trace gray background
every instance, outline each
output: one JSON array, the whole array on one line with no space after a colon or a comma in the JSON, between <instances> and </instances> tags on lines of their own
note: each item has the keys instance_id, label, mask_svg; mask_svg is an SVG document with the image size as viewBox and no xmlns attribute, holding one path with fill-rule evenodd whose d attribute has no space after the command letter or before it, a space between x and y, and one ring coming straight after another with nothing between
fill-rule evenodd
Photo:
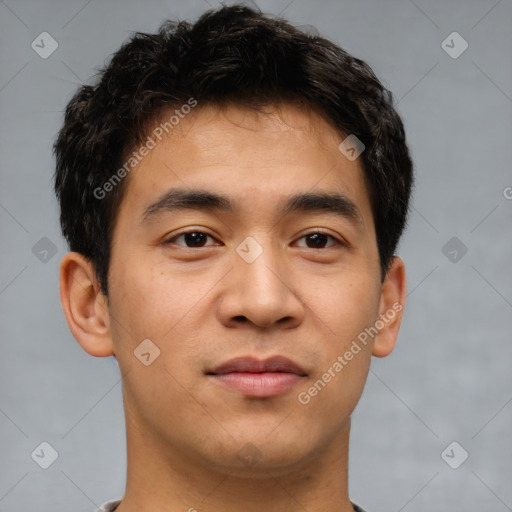
<instances>
[{"instance_id":1,"label":"gray background","mask_svg":"<svg viewBox=\"0 0 512 512\"><path fill-rule=\"evenodd\" d=\"M350 497L373 512L512 511L512 371L512 283L511 264L512 158L512 1L368 0L354 1L256 0L263 12L280 13L296 25L311 25L355 55L366 60L395 95L407 132L418 175L410 223L399 250L407 265L409 289L405 318L395 352L389 358L374 360L365 393L354 415L350 459ZM62 111L77 85L86 82L133 30L154 31L165 18L194 19L210 5L204 0L101 1L97 0L47 1L0 0L0 224L2 235L0 276L1 340L0 379L0 511L52 511L91 510L104 501L123 495L125 474L125 441L119 369L113 359L94 358L83 352L68 330L58 296L58 265L67 248L59 232L57 204L52 191L53 161L50 148L62 120ZM51 443L59 457L48 469L42 469L30 456L42 440ZM60 46L44 60L30 46L42 31L49 32ZM451 58L441 43L455 30L470 44L458 58ZM459 443L446 460L456 466L465 449L470 457L457 469L452 469L440 455L452 441ZM461 50L461 40L447 40L452 52Z\"/></svg>"}]
</instances>

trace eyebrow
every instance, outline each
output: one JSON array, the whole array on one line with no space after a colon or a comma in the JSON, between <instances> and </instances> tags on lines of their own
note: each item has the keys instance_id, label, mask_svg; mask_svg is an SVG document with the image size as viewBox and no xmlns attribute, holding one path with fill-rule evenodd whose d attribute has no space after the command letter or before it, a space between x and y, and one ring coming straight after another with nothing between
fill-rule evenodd
<instances>
[{"instance_id":1,"label":"eyebrow","mask_svg":"<svg viewBox=\"0 0 512 512\"><path fill-rule=\"evenodd\" d=\"M200 189L184 189L174 188L167 191L153 203L147 206L139 219L141 224L154 220L162 214L186 209L223 212L236 214L238 210L233 201L227 196ZM288 198L277 213L282 217L295 213L331 213L348 220L360 227L364 226L362 216L355 203L345 196L339 193L306 193L298 193Z\"/></svg>"}]
</instances>

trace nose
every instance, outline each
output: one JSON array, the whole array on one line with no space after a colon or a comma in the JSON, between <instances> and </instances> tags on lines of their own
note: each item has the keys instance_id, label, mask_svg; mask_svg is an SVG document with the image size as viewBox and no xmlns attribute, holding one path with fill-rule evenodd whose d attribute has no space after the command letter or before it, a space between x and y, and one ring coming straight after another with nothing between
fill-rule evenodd
<instances>
[{"instance_id":1,"label":"nose","mask_svg":"<svg viewBox=\"0 0 512 512\"><path fill-rule=\"evenodd\" d=\"M267 244L261 253L254 261L240 256L243 252L233 254L233 268L223 280L224 289L219 298L217 313L221 322L228 327L239 326L244 323L250 323L261 328L270 328L274 327L287 328L297 327L304 320L305 308L300 299L292 280L293 274L290 270L289 264L281 254Z\"/></svg>"}]
</instances>

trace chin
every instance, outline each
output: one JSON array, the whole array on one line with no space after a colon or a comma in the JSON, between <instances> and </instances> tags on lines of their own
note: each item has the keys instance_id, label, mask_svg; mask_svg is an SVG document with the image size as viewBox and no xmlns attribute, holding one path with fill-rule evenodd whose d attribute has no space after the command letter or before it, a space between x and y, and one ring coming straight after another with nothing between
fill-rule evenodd
<instances>
[{"instance_id":1,"label":"chin","mask_svg":"<svg viewBox=\"0 0 512 512\"><path fill-rule=\"evenodd\" d=\"M262 478L268 478L270 473L275 476L281 473L288 473L307 459L312 458L315 451L315 446L307 447L304 437L297 437L286 431L281 432L279 437L272 439L271 428L264 433L258 432L251 433L249 428L243 435L234 440L230 438L228 442L220 442L215 446L210 444L210 449L206 457L209 463L223 472L234 473L239 476L256 478L259 474Z\"/></svg>"}]
</instances>

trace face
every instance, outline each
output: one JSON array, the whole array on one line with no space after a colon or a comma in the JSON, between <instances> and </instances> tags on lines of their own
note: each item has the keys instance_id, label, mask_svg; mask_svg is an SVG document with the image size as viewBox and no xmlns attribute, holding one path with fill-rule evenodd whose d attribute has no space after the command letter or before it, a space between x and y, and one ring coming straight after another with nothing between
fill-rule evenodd
<instances>
[{"instance_id":1,"label":"face","mask_svg":"<svg viewBox=\"0 0 512 512\"><path fill-rule=\"evenodd\" d=\"M115 355L123 374L125 408L128 424L171 453L217 467L243 468L244 457L258 459L259 467L276 469L289 466L324 452L346 429L365 382L374 340L353 342L383 314L382 287L374 223L360 160L350 161L337 149L343 138L320 117L288 105L264 114L233 107L221 110L200 105L148 153L130 173L114 231L109 274L109 329ZM176 194L200 191L224 198L196 197L194 203ZM308 196L291 203L293 196L329 194L331 201L319 202Z\"/></svg>"}]
</instances>

